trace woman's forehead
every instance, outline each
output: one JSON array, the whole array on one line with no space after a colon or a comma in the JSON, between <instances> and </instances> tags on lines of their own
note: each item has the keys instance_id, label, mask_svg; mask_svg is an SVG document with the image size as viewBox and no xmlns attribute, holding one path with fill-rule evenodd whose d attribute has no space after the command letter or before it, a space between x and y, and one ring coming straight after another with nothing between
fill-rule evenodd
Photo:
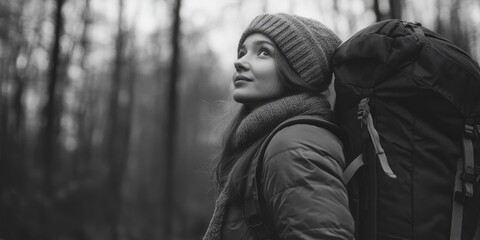
<instances>
[{"instance_id":1,"label":"woman's forehead","mask_svg":"<svg viewBox=\"0 0 480 240\"><path fill-rule=\"evenodd\" d=\"M270 45L274 45L273 41L265 35L261 33L253 33L246 38L242 45L242 46L254 44L261 44L265 43Z\"/></svg>"}]
</instances>

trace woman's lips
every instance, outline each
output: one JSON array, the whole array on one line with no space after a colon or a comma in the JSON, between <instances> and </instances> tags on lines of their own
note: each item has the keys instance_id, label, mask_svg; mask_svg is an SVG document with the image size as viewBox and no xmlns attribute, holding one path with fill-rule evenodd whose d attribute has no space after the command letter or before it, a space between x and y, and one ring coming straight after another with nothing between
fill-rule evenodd
<instances>
[{"instance_id":1,"label":"woman's lips","mask_svg":"<svg viewBox=\"0 0 480 240\"><path fill-rule=\"evenodd\" d=\"M240 81L249 82L253 81L254 80L250 78L243 75L238 75L234 78L234 82Z\"/></svg>"},{"instance_id":2,"label":"woman's lips","mask_svg":"<svg viewBox=\"0 0 480 240\"><path fill-rule=\"evenodd\" d=\"M235 80L234 83L234 85L235 87L239 87L245 84L248 84L250 81L251 83L251 81L240 79L239 80Z\"/></svg>"}]
</instances>

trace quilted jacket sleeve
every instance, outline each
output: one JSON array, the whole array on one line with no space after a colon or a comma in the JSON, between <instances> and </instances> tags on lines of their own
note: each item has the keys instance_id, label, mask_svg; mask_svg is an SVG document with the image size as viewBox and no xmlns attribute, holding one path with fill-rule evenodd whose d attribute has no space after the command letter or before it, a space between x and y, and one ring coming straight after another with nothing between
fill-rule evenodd
<instances>
[{"instance_id":1,"label":"quilted jacket sleeve","mask_svg":"<svg viewBox=\"0 0 480 240\"><path fill-rule=\"evenodd\" d=\"M266 150L263 173L263 191L267 204L267 210L270 216L273 216L273 221L280 239L292 240L297 239L354 239L354 222L348 208L347 192L342 179L342 171L344 163L344 158L341 145L336 137L325 129L309 125L293 125L281 130L273 137Z\"/></svg>"}]
</instances>

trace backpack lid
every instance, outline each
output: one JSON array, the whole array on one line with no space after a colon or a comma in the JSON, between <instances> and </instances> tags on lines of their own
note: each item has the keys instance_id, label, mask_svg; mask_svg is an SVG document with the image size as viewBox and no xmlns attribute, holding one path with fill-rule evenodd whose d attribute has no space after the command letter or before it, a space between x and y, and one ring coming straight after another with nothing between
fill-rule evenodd
<instances>
[{"instance_id":1,"label":"backpack lid","mask_svg":"<svg viewBox=\"0 0 480 240\"><path fill-rule=\"evenodd\" d=\"M396 80L393 76L400 74L412 80L421 88L428 88L440 94L451 103L465 116L480 116L480 69L476 61L472 59L469 55L441 36L420 25L401 21L396 20L386 20L372 25L358 32L338 48L333 59L336 82L350 87L353 94L362 98L374 94L376 89L381 89L384 83ZM394 87L402 88L402 82L397 82Z\"/></svg>"}]
</instances>

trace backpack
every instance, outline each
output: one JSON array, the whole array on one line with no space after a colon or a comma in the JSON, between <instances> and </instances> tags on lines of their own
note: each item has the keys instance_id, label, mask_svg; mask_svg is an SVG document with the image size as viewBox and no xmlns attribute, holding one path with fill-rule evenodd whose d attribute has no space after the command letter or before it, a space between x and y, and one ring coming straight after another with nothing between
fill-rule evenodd
<instances>
[{"instance_id":1,"label":"backpack","mask_svg":"<svg viewBox=\"0 0 480 240\"><path fill-rule=\"evenodd\" d=\"M396 20L386 20L370 26L358 32L338 48L333 59L336 95L335 112L338 123L348 134L346 157L350 164L343 175L348 183L350 207L356 222L356 237L360 240L426 239L445 240L461 239L465 240L480 239L480 183L480 68L472 58L449 41L419 24Z\"/></svg>"}]
</instances>

